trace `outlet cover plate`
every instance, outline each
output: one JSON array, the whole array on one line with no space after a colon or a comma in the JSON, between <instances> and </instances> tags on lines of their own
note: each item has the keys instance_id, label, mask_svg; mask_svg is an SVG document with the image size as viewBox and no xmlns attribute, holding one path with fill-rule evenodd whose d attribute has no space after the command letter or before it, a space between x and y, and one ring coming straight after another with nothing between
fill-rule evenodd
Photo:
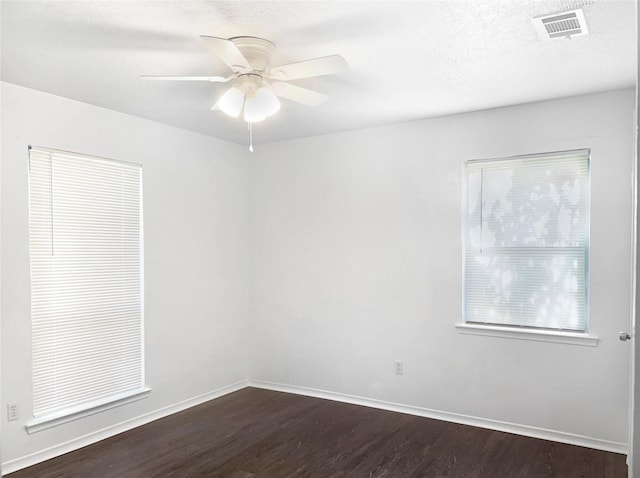
<instances>
[{"instance_id":1,"label":"outlet cover plate","mask_svg":"<svg viewBox=\"0 0 640 478\"><path fill-rule=\"evenodd\" d=\"M403 375L404 371L404 366L403 361L399 360L395 360L394 363L394 373L397 375Z\"/></svg>"},{"instance_id":2,"label":"outlet cover plate","mask_svg":"<svg viewBox=\"0 0 640 478\"><path fill-rule=\"evenodd\" d=\"M12 403L8 403L7 406L7 413L8 421L14 421L19 419L20 418L19 407L18 403L14 402Z\"/></svg>"}]
</instances>

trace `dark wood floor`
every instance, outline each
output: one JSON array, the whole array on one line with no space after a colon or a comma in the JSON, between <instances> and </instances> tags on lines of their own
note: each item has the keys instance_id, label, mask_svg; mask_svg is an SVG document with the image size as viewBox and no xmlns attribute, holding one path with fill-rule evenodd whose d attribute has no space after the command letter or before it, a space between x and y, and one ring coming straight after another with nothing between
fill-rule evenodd
<instances>
[{"instance_id":1,"label":"dark wood floor","mask_svg":"<svg viewBox=\"0 0 640 478\"><path fill-rule=\"evenodd\" d=\"M8 478L96 477L187 477L266 478L293 477L333 478L342 477L388 478L411 477L485 477L490 478L571 477L627 478L625 455L605 452L364 407L254 388L247 388L215 400L102 441L82 449L10 474Z\"/></svg>"}]
</instances>

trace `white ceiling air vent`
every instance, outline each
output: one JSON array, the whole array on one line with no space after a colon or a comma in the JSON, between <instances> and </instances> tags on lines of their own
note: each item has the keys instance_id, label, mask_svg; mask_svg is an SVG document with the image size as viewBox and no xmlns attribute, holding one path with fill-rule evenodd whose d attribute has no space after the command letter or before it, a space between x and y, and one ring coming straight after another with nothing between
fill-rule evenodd
<instances>
[{"instance_id":1,"label":"white ceiling air vent","mask_svg":"<svg viewBox=\"0 0 640 478\"><path fill-rule=\"evenodd\" d=\"M582 36L588 34L588 30L584 14L581 8L558 13L539 16L533 18L533 23L540 38L544 40L548 40L556 38L570 38L574 36Z\"/></svg>"}]
</instances>

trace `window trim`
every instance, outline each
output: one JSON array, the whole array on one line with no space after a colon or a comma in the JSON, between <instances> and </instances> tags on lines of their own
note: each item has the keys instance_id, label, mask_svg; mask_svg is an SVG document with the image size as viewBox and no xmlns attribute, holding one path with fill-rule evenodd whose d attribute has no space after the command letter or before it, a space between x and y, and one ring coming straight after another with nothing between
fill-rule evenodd
<instances>
[{"instance_id":1,"label":"window trim","mask_svg":"<svg viewBox=\"0 0 640 478\"><path fill-rule=\"evenodd\" d=\"M147 398L152 390L148 386L144 388L124 393L119 396L111 396L73 411L65 410L63 412L35 418L27 423L25 426L28 434L31 434L73 421L123 405Z\"/></svg>"},{"instance_id":2,"label":"window trim","mask_svg":"<svg viewBox=\"0 0 640 478\"><path fill-rule=\"evenodd\" d=\"M596 347L600 340L598 336L589 333L575 332L569 332L551 329L534 329L494 325L490 324L468 323L460 322L455 324L456 331L461 334L485 336L534 341Z\"/></svg>"}]
</instances>

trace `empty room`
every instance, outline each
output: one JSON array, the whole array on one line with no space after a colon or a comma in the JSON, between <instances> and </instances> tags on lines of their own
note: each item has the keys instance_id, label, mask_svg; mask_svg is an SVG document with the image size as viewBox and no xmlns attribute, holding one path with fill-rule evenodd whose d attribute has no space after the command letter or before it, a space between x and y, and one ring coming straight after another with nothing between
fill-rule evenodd
<instances>
[{"instance_id":1,"label":"empty room","mask_svg":"<svg viewBox=\"0 0 640 478\"><path fill-rule=\"evenodd\" d=\"M537 478L542 477L640 477L640 363L636 360L637 234L637 1L631 0L222 1L4 1L0 2L0 199L0 418L2 474L11 477L226 477L230 478L427 477Z\"/></svg>"}]
</instances>

